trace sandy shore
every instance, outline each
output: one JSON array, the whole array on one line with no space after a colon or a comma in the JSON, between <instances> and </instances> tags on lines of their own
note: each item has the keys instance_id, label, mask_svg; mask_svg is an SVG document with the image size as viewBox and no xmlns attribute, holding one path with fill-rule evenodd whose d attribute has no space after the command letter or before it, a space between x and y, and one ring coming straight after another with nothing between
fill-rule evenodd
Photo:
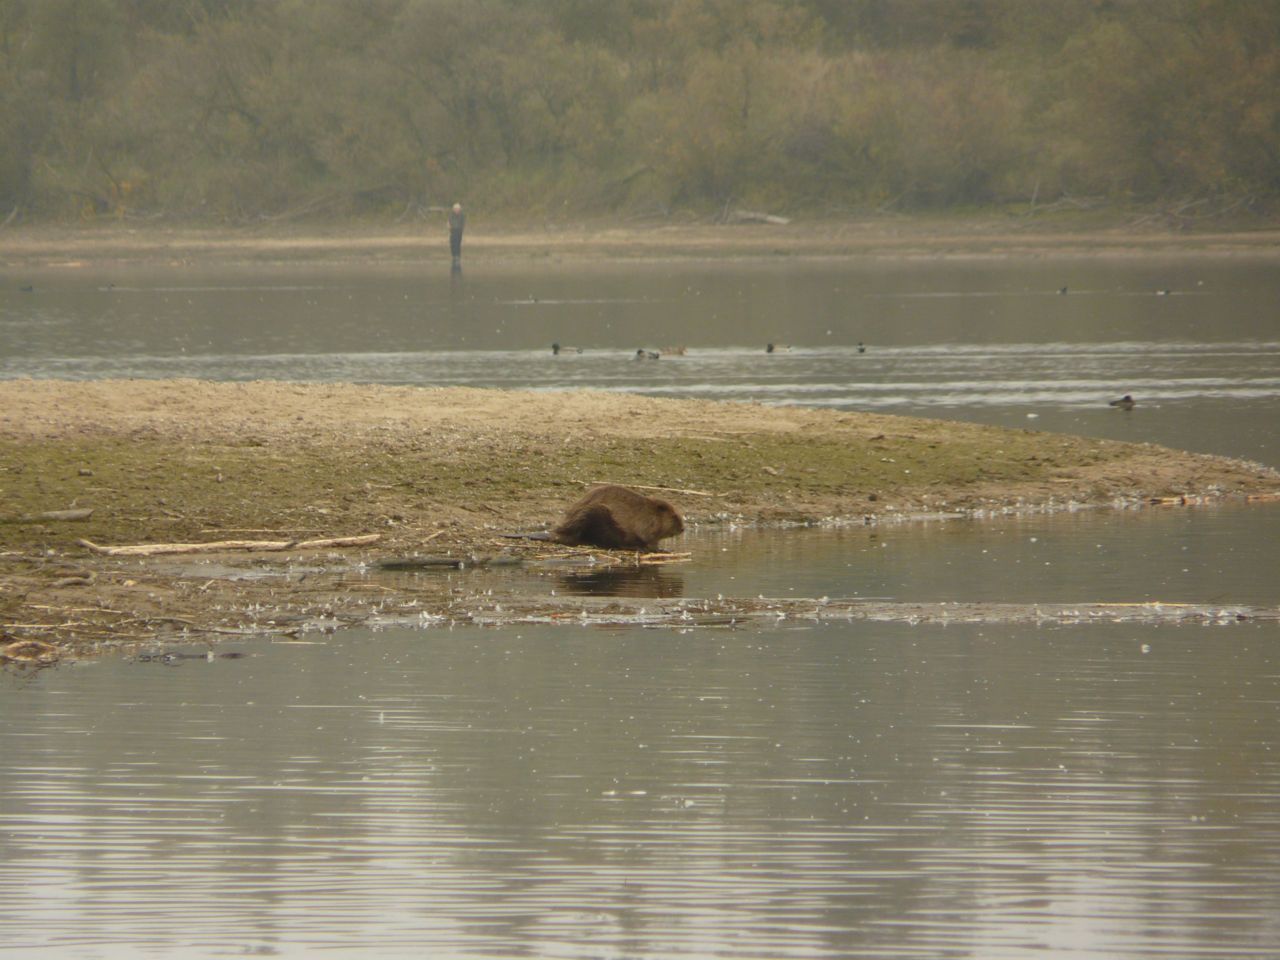
<instances>
[{"instance_id":1,"label":"sandy shore","mask_svg":"<svg viewBox=\"0 0 1280 960\"><path fill-rule=\"evenodd\" d=\"M0 630L6 642L35 640L73 651L250 633L293 633L390 616L418 622L466 622L494 606L493 585L477 572L473 589L440 579L379 577L378 563L409 558L482 570L497 563L635 565L637 558L505 539L503 533L546 526L590 484L607 480L653 490L675 503L694 529L726 523L887 523L914 517L977 517L1058 509L1275 497L1280 473L1255 464L1132 444L909 418L705 401L680 401L591 392L525 393L470 389L179 381L0 381ZM146 558L101 555L86 547L227 541L272 541L279 548ZM564 614L550 601L533 614L527 598L514 598L505 608L547 618ZM338 537L373 538L350 547L304 548L295 543ZM618 613L625 601L591 602Z\"/></svg>"}]
</instances>

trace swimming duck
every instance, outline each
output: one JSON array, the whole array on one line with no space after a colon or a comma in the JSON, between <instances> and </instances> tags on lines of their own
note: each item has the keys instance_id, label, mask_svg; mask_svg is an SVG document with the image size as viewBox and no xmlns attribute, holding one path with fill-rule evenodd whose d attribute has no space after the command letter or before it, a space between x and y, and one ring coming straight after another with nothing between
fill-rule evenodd
<instances>
[{"instance_id":1,"label":"swimming duck","mask_svg":"<svg viewBox=\"0 0 1280 960\"><path fill-rule=\"evenodd\" d=\"M1125 410L1132 410L1136 403L1129 393L1120 398L1109 402L1110 406Z\"/></svg>"},{"instance_id":2,"label":"swimming duck","mask_svg":"<svg viewBox=\"0 0 1280 960\"><path fill-rule=\"evenodd\" d=\"M789 345L769 343L766 346L766 353L785 352L790 352L791 348Z\"/></svg>"},{"instance_id":3,"label":"swimming duck","mask_svg":"<svg viewBox=\"0 0 1280 960\"><path fill-rule=\"evenodd\" d=\"M635 358L638 360L655 360L660 358L660 352L648 350L641 348L636 350Z\"/></svg>"}]
</instances>

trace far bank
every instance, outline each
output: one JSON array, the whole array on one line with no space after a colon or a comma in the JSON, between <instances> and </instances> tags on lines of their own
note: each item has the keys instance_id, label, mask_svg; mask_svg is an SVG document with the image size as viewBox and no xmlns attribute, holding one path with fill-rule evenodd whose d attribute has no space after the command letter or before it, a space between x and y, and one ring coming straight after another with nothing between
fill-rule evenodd
<instances>
[{"instance_id":1,"label":"far bank","mask_svg":"<svg viewBox=\"0 0 1280 960\"><path fill-rule=\"evenodd\" d=\"M939 218L907 217L795 220L784 223L716 223L671 219L642 221L486 222L483 210L469 209L464 245L464 261L537 260L720 259L809 257L848 258L953 258L1205 256L1242 256L1280 258L1280 225L1262 219L1176 230L1143 218L1119 216L1086 219L993 215ZM449 259L448 229L441 219L397 224L263 225L218 227L113 221L71 226L50 225L0 228L0 265L13 270L137 264L184 266L207 264L341 262L391 263Z\"/></svg>"}]
</instances>

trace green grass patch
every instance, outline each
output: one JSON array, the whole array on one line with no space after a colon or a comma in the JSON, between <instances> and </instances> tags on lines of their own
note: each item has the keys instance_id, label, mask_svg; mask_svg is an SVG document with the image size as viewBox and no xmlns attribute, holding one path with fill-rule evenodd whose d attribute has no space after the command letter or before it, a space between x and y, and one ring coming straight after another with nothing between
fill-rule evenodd
<instances>
[{"instance_id":1,"label":"green grass patch","mask_svg":"<svg viewBox=\"0 0 1280 960\"><path fill-rule=\"evenodd\" d=\"M81 537L102 543L180 541L251 537L252 531L339 534L376 530L397 524L423 525L451 511L485 511L511 517L546 514L574 498L586 482L607 481L716 493L712 500L672 496L690 513L728 510L757 515L766 503L774 514L809 511L814 503L860 503L873 493L881 500L943 490L961 496L974 485L1035 483L1094 462L1126 456L1126 445L1022 432L958 426L954 436L888 436L871 440L845 434L765 433L725 441L700 438L603 438L587 446L513 438L439 450L419 445L187 444L171 441L109 437L34 443L0 442L0 536L6 549L23 553L68 549ZM92 518L79 522L20 522L21 517L73 507L94 507Z\"/></svg>"}]
</instances>

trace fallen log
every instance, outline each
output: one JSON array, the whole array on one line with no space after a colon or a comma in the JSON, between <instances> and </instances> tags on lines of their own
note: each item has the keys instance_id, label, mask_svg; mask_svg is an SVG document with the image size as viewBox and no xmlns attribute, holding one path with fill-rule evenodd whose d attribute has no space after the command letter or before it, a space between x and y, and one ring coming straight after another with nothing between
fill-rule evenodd
<instances>
[{"instance_id":1,"label":"fallen log","mask_svg":"<svg viewBox=\"0 0 1280 960\"><path fill-rule=\"evenodd\" d=\"M199 543L169 543L111 546L98 545L82 538L78 543L96 554L111 556L144 556L231 551L246 551L275 552L293 549L311 549L335 547L361 546L376 542L381 538L381 534L370 534L358 536L305 540L271 541L234 540Z\"/></svg>"}]
</instances>

